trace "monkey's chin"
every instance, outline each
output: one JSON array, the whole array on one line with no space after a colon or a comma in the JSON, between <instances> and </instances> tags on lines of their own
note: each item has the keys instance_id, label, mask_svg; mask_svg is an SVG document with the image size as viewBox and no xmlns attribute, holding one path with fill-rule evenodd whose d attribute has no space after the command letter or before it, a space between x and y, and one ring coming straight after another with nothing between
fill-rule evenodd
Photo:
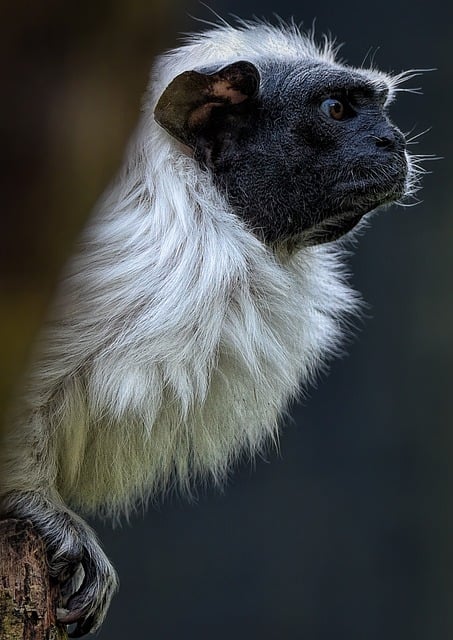
<instances>
[{"instance_id":1,"label":"monkey's chin","mask_svg":"<svg viewBox=\"0 0 453 640\"><path fill-rule=\"evenodd\" d=\"M346 212L328 217L321 221L304 230L298 235L275 243L275 249L282 253L291 255L303 248L333 242L344 236L354 228L360 221L365 214L377 207L371 207L359 212L353 211Z\"/></svg>"},{"instance_id":2,"label":"monkey's chin","mask_svg":"<svg viewBox=\"0 0 453 640\"><path fill-rule=\"evenodd\" d=\"M404 184L399 182L391 186L390 190L376 194L371 201L368 194L363 198L355 193L350 202L344 201L342 207L337 210L335 214L326 216L323 220L304 231L302 240L305 246L311 246L335 241L348 233L360 222L364 215L371 212L382 206L394 202L404 195Z\"/></svg>"},{"instance_id":3,"label":"monkey's chin","mask_svg":"<svg viewBox=\"0 0 453 640\"><path fill-rule=\"evenodd\" d=\"M339 239L353 229L360 221L364 215L372 209L367 210L359 213L355 212L347 212L327 218L303 232L301 240L304 246L312 246L332 242Z\"/></svg>"}]
</instances>

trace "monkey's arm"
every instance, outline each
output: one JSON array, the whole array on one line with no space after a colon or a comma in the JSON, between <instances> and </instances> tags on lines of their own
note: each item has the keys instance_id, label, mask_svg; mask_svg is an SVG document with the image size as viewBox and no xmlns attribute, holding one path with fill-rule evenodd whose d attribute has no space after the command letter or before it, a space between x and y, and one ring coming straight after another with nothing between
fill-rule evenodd
<instances>
[{"instance_id":1,"label":"monkey's arm","mask_svg":"<svg viewBox=\"0 0 453 640\"><path fill-rule=\"evenodd\" d=\"M71 635L75 638L98 628L103 620L118 583L115 571L102 550L93 531L82 519L71 510L63 500L58 490L58 471L57 436L59 424L52 417L51 402L32 411L21 411L18 421L6 437L1 449L3 476L0 497L0 516L30 520L45 544L48 556L50 574L60 582L64 609L59 620L66 624L78 623Z\"/></svg>"}]
</instances>

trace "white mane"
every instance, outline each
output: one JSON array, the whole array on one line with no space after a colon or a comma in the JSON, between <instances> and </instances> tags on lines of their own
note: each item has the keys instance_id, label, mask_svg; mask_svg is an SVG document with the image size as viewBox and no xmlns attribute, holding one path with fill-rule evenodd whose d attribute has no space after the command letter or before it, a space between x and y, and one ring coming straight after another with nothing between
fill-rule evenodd
<instances>
[{"instance_id":1,"label":"white mane","mask_svg":"<svg viewBox=\"0 0 453 640\"><path fill-rule=\"evenodd\" d=\"M238 28L223 27L190 38L188 44L161 57L155 65L139 128L131 143L123 169L100 202L62 282L51 321L45 331L27 399L34 409L29 427L50 430L54 435L53 462L59 490L66 499L89 510L103 509L113 513L131 508L136 501L174 485L188 491L197 475L222 480L232 461L243 451L252 455L267 441L277 437L279 415L340 344L344 317L357 309L357 298L345 282L338 248L333 244L303 249L291 258L278 258L247 229L213 185L209 172L201 168L153 119L153 105L166 85L180 72L205 65L221 65L245 58L259 67L262 60L313 57L335 65L333 47L326 41L321 49L294 28L244 24Z\"/></svg>"}]
</instances>

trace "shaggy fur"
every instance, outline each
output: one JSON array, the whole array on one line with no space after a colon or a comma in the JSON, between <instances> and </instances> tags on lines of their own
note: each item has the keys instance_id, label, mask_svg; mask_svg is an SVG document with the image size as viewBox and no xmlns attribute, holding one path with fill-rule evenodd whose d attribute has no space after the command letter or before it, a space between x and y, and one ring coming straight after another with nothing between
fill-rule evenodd
<instances>
[{"instance_id":1,"label":"shaggy fur","mask_svg":"<svg viewBox=\"0 0 453 640\"><path fill-rule=\"evenodd\" d=\"M329 68L344 68L335 61L335 52L328 40L320 47L294 28L245 23L236 28L224 26L190 38L188 44L161 57L155 65L138 129L130 145L122 170L97 207L64 274L51 315L39 342L15 428L6 447L6 478L2 490L6 512L32 519L47 541L54 573L58 575L69 557L74 566L81 560L90 583L68 601L65 623L81 619L76 635L100 626L116 583L114 572L86 525L66 505L89 513L125 514L139 501L174 487L189 493L197 477L222 481L232 463L243 451L252 456L277 435L279 415L341 343L345 319L356 311L359 299L346 282L338 242L303 248L295 253L280 253L269 248L248 229L213 183L212 176L153 120L153 107L167 85L178 73L205 65L220 66L239 59L251 61L259 70L266 60L283 61L310 58ZM365 71L369 81L388 85L391 100L399 80L375 71Z\"/></svg>"}]
</instances>

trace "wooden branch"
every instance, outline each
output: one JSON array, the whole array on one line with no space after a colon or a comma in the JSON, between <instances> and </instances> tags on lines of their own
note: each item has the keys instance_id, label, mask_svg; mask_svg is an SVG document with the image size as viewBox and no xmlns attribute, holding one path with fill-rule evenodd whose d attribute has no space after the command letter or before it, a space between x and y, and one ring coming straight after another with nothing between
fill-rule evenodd
<instances>
[{"instance_id":1,"label":"wooden branch","mask_svg":"<svg viewBox=\"0 0 453 640\"><path fill-rule=\"evenodd\" d=\"M60 597L58 585L52 581L49 575L44 545L29 521L8 519L0 522L0 640L63 640L67 638L66 628L56 622L56 611Z\"/></svg>"}]
</instances>

